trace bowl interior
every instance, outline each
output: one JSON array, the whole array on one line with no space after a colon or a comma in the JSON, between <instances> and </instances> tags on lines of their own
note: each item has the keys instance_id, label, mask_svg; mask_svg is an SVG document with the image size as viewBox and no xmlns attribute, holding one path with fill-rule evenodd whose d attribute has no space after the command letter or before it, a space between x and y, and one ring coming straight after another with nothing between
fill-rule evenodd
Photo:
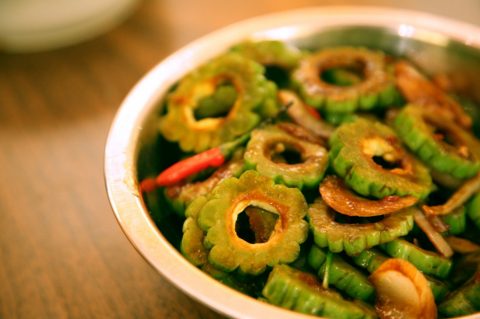
<instances>
[{"instance_id":1,"label":"bowl interior","mask_svg":"<svg viewBox=\"0 0 480 319\"><path fill-rule=\"evenodd\" d=\"M427 73L432 75L442 73L471 84L466 89L473 99L480 101L480 39L477 47L467 44L467 37L462 37L462 24L453 24L457 38L451 37L446 26L442 26L443 19L438 21L430 16L424 17L432 20L435 26L433 30L421 24L403 23L403 19L408 19L413 14L409 12L396 15L396 21L390 22L388 15L396 12L374 10L372 17L348 20L345 16L322 13L325 20L319 25L311 11L307 14L309 19L302 19L302 13L293 14L293 18L286 14L264 23L259 19L222 31L216 35L201 39L168 58L148 74L132 91L125 101L112 127L107 144L105 166L107 187L112 205L120 224L131 241L147 260L164 275L187 293L228 316L239 318L256 318L268 311L271 315L262 317L299 318L303 316L269 306L242 295L214 281L186 261L178 251L182 233L182 220L167 205L160 190L142 199L138 189L138 181L149 176L154 176L165 167L178 159L179 151L177 146L164 140L158 135L157 120L164 110L164 98L172 85L191 70L236 43L246 39L279 39L304 49L314 50L334 46L363 46L384 51L396 57L403 57L413 62ZM214 296L226 293L222 301ZM222 43L211 43L215 40L224 39ZM354 17L359 15L355 10Z\"/></svg>"}]
</instances>

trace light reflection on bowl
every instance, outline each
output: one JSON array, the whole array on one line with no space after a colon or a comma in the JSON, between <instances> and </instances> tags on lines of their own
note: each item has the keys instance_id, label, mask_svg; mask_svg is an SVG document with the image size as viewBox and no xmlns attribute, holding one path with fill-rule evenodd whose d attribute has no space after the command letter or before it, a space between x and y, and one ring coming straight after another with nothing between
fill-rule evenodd
<instances>
[{"instance_id":1,"label":"light reflection on bowl","mask_svg":"<svg viewBox=\"0 0 480 319\"><path fill-rule=\"evenodd\" d=\"M191 296L221 313L233 318L272 318L285 319L313 318L263 303L240 293L214 280L189 263L174 247L159 229L169 229L162 224L157 227L149 214L138 188L138 178L157 172L158 154L162 154L157 141L156 118L162 107L162 98L174 83L191 70L224 51L232 45L246 39L277 39L287 41L304 48L316 48L338 45L363 45L408 58L430 74L459 72L471 81L480 85L480 29L470 25L422 13L395 9L364 7L323 7L298 10L256 18L229 26L193 42L167 58L150 71L132 90L123 103L112 125L106 146L105 161L105 178L110 201L119 223L129 239L147 261L175 285Z\"/></svg>"}]
</instances>

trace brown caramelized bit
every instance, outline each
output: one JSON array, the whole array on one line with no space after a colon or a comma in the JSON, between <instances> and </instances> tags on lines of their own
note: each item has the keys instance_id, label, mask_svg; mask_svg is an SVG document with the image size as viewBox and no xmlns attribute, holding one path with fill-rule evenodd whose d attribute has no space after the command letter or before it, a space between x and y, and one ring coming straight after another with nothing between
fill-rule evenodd
<instances>
[{"instance_id":1,"label":"brown caramelized bit","mask_svg":"<svg viewBox=\"0 0 480 319\"><path fill-rule=\"evenodd\" d=\"M324 201L332 208L338 212L349 216L370 217L390 214L413 205L419 200L412 196L406 196L402 197L398 196L387 196L381 199L375 200L368 199L357 195L347 188L345 184L337 176L327 176L320 186L320 192Z\"/></svg>"},{"instance_id":2,"label":"brown caramelized bit","mask_svg":"<svg viewBox=\"0 0 480 319\"><path fill-rule=\"evenodd\" d=\"M465 112L460 105L439 88L431 82L410 64L405 61L400 61L395 64L395 74L397 86L409 102L422 105L433 114L442 115L447 118L455 121L464 128L470 128L472 124L472 120Z\"/></svg>"},{"instance_id":3,"label":"brown caramelized bit","mask_svg":"<svg viewBox=\"0 0 480 319\"><path fill-rule=\"evenodd\" d=\"M456 208L462 205L476 192L480 189L480 173L474 177L468 180L450 197L446 203L442 205L432 206L423 205L422 208L424 212L428 215L445 215L451 212Z\"/></svg>"}]
</instances>

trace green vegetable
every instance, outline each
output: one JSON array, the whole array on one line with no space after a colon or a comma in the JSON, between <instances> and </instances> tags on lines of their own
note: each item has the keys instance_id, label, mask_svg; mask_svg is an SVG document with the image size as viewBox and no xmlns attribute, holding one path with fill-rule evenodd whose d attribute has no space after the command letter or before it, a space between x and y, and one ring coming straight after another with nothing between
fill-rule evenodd
<instances>
[{"instance_id":1,"label":"green vegetable","mask_svg":"<svg viewBox=\"0 0 480 319\"><path fill-rule=\"evenodd\" d=\"M369 248L392 240L398 237L408 234L413 227L413 209L407 209L388 215L382 220L376 222L366 223L344 224L340 223L335 220L336 213L330 209L326 205L321 199L317 199L310 207L308 214L308 219L315 243L322 248L328 247L329 250L336 253L344 251L349 255L356 255Z\"/></svg>"},{"instance_id":2,"label":"green vegetable","mask_svg":"<svg viewBox=\"0 0 480 319\"><path fill-rule=\"evenodd\" d=\"M475 313L480 311L480 272L477 272L472 279L467 282L466 284L454 291L438 306L438 310L440 314L446 317L454 317L467 315Z\"/></svg>"},{"instance_id":3,"label":"green vegetable","mask_svg":"<svg viewBox=\"0 0 480 319\"><path fill-rule=\"evenodd\" d=\"M365 301L372 301L374 296L375 290L373 286L369 281L366 276L357 269L349 264L338 254L334 254L333 259L329 265L328 276L328 283L353 298ZM326 270L327 266L326 258L327 254L315 245L312 245L310 250L308 259L311 267L316 270L321 278L325 278L327 274ZM319 260L323 260L323 262L318 262Z\"/></svg>"},{"instance_id":4,"label":"green vegetable","mask_svg":"<svg viewBox=\"0 0 480 319\"><path fill-rule=\"evenodd\" d=\"M263 41L249 41L241 43L232 47L231 51L238 53L259 63L266 66L273 65L288 69L295 68L298 64L303 55L303 53L295 47L287 45L286 43L276 40L267 40Z\"/></svg>"},{"instance_id":5,"label":"green vegetable","mask_svg":"<svg viewBox=\"0 0 480 319\"><path fill-rule=\"evenodd\" d=\"M302 194L298 189L290 188L283 185L275 185L272 180L253 171L247 171L238 178L232 177L224 180L216 186L208 196L207 201L200 211L198 217L198 224L206 233L204 244L209 249L208 258L209 262L219 269L229 272L239 269L241 273L258 274L264 272L267 266L273 266L279 263L286 263L294 261L300 252L300 244L305 241L308 231L308 225L303 219L306 214L308 207ZM237 221L247 207L256 207L278 216L277 221L270 237L265 243L251 243L241 238L237 232Z\"/></svg>"},{"instance_id":6,"label":"green vegetable","mask_svg":"<svg viewBox=\"0 0 480 319\"><path fill-rule=\"evenodd\" d=\"M278 265L274 267L262 292L268 302L282 307L303 313L320 316L328 318L349 319L377 318L375 312L371 307L359 302L353 302L345 300L338 293L328 290L323 289L322 286L313 275L297 270L286 265Z\"/></svg>"},{"instance_id":7,"label":"green vegetable","mask_svg":"<svg viewBox=\"0 0 480 319\"><path fill-rule=\"evenodd\" d=\"M445 279L449 274L452 267L452 260L441 256L433 252L425 250L403 239L397 239L382 245L381 248L392 257L404 259L408 261L418 268L418 269L426 274Z\"/></svg>"},{"instance_id":8,"label":"green vegetable","mask_svg":"<svg viewBox=\"0 0 480 319\"><path fill-rule=\"evenodd\" d=\"M480 171L480 142L470 133L454 122L423 111L421 106L409 105L399 113L394 122L394 126L399 136L402 140L425 164L439 172L448 174L459 179L466 179L472 177Z\"/></svg>"},{"instance_id":9,"label":"green vegetable","mask_svg":"<svg viewBox=\"0 0 480 319\"><path fill-rule=\"evenodd\" d=\"M330 113L350 113L359 109L366 110L391 106L397 102L399 94L395 87L392 74L387 69L384 55L380 52L357 47L341 47L324 49L302 59L299 66L293 73L293 78L299 88L301 94L308 104L324 110ZM329 83L328 78L330 70L339 68L358 75L362 80L351 85Z\"/></svg>"},{"instance_id":10,"label":"green vegetable","mask_svg":"<svg viewBox=\"0 0 480 319\"><path fill-rule=\"evenodd\" d=\"M448 226L448 234L454 235L458 235L463 233L465 231L466 227L466 210L465 206L460 206L449 214L440 216L441 220Z\"/></svg>"},{"instance_id":11,"label":"green vegetable","mask_svg":"<svg viewBox=\"0 0 480 319\"><path fill-rule=\"evenodd\" d=\"M323 177L328 164L327 150L320 145L296 137L274 126L270 126L261 129L257 129L253 131L245 152L244 157L247 167L256 169L260 173L288 186L294 186L301 189L303 186L314 187L318 185Z\"/></svg>"},{"instance_id":12,"label":"green vegetable","mask_svg":"<svg viewBox=\"0 0 480 319\"><path fill-rule=\"evenodd\" d=\"M425 198L429 193L432 187L431 177L426 167L410 155L404 150L394 132L388 127L383 124L358 117L354 122L341 125L334 133L329 140L330 150L330 162L336 173L345 180L345 183L358 193L364 196L370 196L381 198L391 195L405 196L409 195L419 198Z\"/></svg>"},{"instance_id":13,"label":"green vegetable","mask_svg":"<svg viewBox=\"0 0 480 319\"><path fill-rule=\"evenodd\" d=\"M168 97L166 115L161 118L159 124L160 131L168 141L178 141L182 150L199 152L222 144L242 135L254 128L262 118L275 116L278 111L279 107L276 101L276 87L274 83L267 80L264 76L264 68L259 64L238 54L230 53L216 58L195 70L181 80L178 86ZM236 100L225 115L225 105L220 106L221 110L212 110L205 106L205 98L213 95L214 100L219 93L217 88L226 86L234 87L236 91ZM205 116L205 108L209 109L206 113L208 115L219 115L214 117L196 118L195 111L199 106Z\"/></svg>"}]
</instances>

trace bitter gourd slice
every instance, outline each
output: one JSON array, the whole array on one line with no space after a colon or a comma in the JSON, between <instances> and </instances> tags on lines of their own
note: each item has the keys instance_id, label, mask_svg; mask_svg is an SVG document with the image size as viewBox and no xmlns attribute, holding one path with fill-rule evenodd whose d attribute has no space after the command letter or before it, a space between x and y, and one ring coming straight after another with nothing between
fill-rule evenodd
<instances>
[{"instance_id":1,"label":"bitter gourd slice","mask_svg":"<svg viewBox=\"0 0 480 319\"><path fill-rule=\"evenodd\" d=\"M409 195L422 199L428 195L432 187L432 182L428 170L422 163L406 152L401 145L393 130L379 122L358 118L352 123L342 124L333 134L329 140L330 148L330 161L333 168L338 175L344 179L345 183L358 193L364 196L370 196L381 198L392 195L404 196Z\"/></svg>"},{"instance_id":2,"label":"bitter gourd slice","mask_svg":"<svg viewBox=\"0 0 480 319\"><path fill-rule=\"evenodd\" d=\"M198 217L198 224L206 233L204 244L209 248L208 259L215 267L225 271L232 271L239 269L241 273L256 274L263 272L267 266L273 266L279 263L286 263L294 261L300 253L300 244L306 240L308 232L308 225L303 219L306 214L308 207L303 195L298 189L274 184L274 181L251 170L244 173L238 178L232 177L224 180L215 187L209 195L207 201L200 211ZM266 242L260 243L250 243L240 237L236 230L237 220L248 206L258 207L278 216L274 229Z\"/></svg>"},{"instance_id":3,"label":"bitter gourd slice","mask_svg":"<svg viewBox=\"0 0 480 319\"><path fill-rule=\"evenodd\" d=\"M449 214L440 216L440 218L443 222L445 224L448 226L448 234L453 235L458 235L464 232L466 228L466 210L465 206L460 206L450 213Z\"/></svg>"},{"instance_id":4,"label":"bitter gourd slice","mask_svg":"<svg viewBox=\"0 0 480 319\"><path fill-rule=\"evenodd\" d=\"M368 110L378 107L390 106L395 103L399 95L395 87L392 73L387 71L384 53L357 47L338 47L321 50L302 59L299 66L293 73L293 78L299 88L301 94L308 104L324 110L330 113L350 113L359 109ZM322 75L325 71L336 68L352 69L361 76L362 81L348 86L326 82Z\"/></svg>"},{"instance_id":5,"label":"bitter gourd slice","mask_svg":"<svg viewBox=\"0 0 480 319\"><path fill-rule=\"evenodd\" d=\"M277 265L273 269L262 292L269 303L300 312L330 318L360 319L377 318L374 310L369 306L360 302L353 302L343 299L341 295L333 291L324 289L314 275L294 269L286 265Z\"/></svg>"},{"instance_id":6,"label":"bitter gourd slice","mask_svg":"<svg viewBox=\"0 0 480 319\"><path fill-rule=\"evenodd\" d=\"M372 301L374 296L375 290L372 284L368 281L367 277L354 267L349 264L341 257L337 254L334 254L331 264L329 266L328 277L327 279L329 284L353 298L365 301ZM315 245L312 245L308 259L310 266L318 272L319 277L324 278L326 275L326 253ZM323 259L323 262L318 262Z\"/></svg>"},{"instance_id":7,"label":"bitter gourd slice","mask_svg":"<svg viewBox=\"0 0 480 319\"><path fill-rule=\"evenodd\" d=\"M296 137L275 126L269 126L263 128L254 130L251 135L251 138L247 145L244 157L247 167L256 169L260 173L288 186L294 186L300 188L304 186L311 187L317 186L323 177L328 164L328 159L327 150L322 146Z\"/></svg>"},{"instance_id":8,"label":"bitter gourd slice","mask_svg":"<svg viewBox=\"0 0 480 319\"><path fill-rule=\"evenodd\" d=\"M368 249L363 251L359 254L351 257L352 261L357 265L365 269L370 273L373 273L382 263L388 259L388 257L381 253L377 250L373 248L374 249Z\"/></svg>"},{"instance_id":9,"label":"bitter gourd slice","mask_svg":"<svg viewBox=\"0 0 480 319\"><path fill-rule=\"evenodd\" d=\"M279 108L276 99L276 85L265 78L263 66L238 54L230 53L216 58L195 70L181 80L178 86L168 97L166 115L160 118L159 125L160 131L168 141L178 141L182 150L199 152L231 140L244 134L254 128L262 118L275 116ZM237 94L236 100L226 115L196 119L195 112L200 100L213 94L217 87L226 83L235 87Z\"/></svg>"},{"instance_id":10,"label":"bitter gourd slice","mask_svg":"<svg viewBox=\"0 0 480 319\"><path fill-rule=\"evenodd\" d=\"M304 54L297 48L289 45L284 42L276 40L264 40L262 41L247 41L231 47L231 51L236 52L266 66L278 66L285 69L292 69L296 67Z\"/></svg>"},{"instance_id":11,"label":"bitter gourd slice","mask_svg":"<svg viewBox=\"0 0 480 319\"><path fill-rule=\"evenodd\" d=\"M438 114L431 114L424 111L421 107L412 104L407 106L399 113L394 121L394 127L402 141L427 165L440 172L446 173L458 179L464 179L472 177L480 171L480 142L470 133L454 122L438 116Z\"/></svg>"},{"instance_id":12,"label":"bitter gourd slice","mask_svg":"<svg viewBox=\"0 0 480 319\"><path fill-rule=\"evenodd\" d=\"M203 244L205 233L199 226L197 222L198 214L207 201L206 197L200 196L192 202L185 211L186 218L183 225L183 236L181 241L180 250L187 260L196 266L202 266L207 263L208 251Z\"/></svg>"},{"instance_id":13,"label":"bitter gourd slice","mask_svg":"<svg viewBox=\"0 0 480 319\"><path fill-rule=\"evenodd\" d=\"M375 249L368 249L355 256L351 256L351 260L358 266L365 269L370 273L372 273L384 262L388 259L388 257ZM448 285L441 281L430 276L425 275L434 297L436 301L442 300L446 296L449 291Z\"/></svg>"},{"instance_id":14,"label":"bitter gourd slice","mask_svg":"<svg viewBox=\"0 0 480 319\"><path fill-rule=\"evenodd\" d=\"M408 234L413 227L413 208L408 208L398 212L389 215L380 221L362 224L344 224L340 223L335 220L336 213L327 206L321 199L317 199L310 207L307 215L315 243L322 248L328 247L329 251L336 252L344 251L349 255L356 255L366 249L392 240L398 237Z\"/></svg>"},{"instance_id":15,"label":"bitter gourd slice","mask_svg":"<svg viewBox=\"0 0 480 319\"><path fill-rule=\"evenodd\" d=\"M478 229L480 229L480 192L477 192L470 200L467 205L466 208L467 213L468 217L472 220Z\"/></svg>"},{"instance_id":16,"label":"bitter gourd slice","mask_svg":"<svg viewBox=\"0 0 480 319\"><path fill-rule=\"evenodd\" d=\"M424 273L444 279L448 276L452 267L452 260L441 256L433 252L425 250L403 239L396 239L382 245L381 247L390 257L405 259L411 263Z\"/></svg>"},{"instance_id":17,"label":"bitter gourd slice","mask_svg":"<svg viewBox=\"0 0 480 319\"><path fill-rule=\"evenodd\" d=\"M454 317L467 315L476 313L476 312L480 311L480 271L477 272L468 282L458 289L454 291L448 296L446 300L441 303L438 308L439 313L443 316L448 317Z\"/></svg>"}]
</instances>

